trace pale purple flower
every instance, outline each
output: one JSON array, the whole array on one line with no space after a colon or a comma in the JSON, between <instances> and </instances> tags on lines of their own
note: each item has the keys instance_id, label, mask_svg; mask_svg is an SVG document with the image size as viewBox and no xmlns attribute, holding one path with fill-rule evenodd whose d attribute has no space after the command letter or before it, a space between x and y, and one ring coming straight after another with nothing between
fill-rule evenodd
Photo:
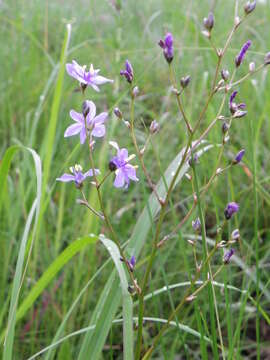
<instances>
[{"instance_id":1,"label":"pale purple flower","mask_svg":"<svg viewBox=\"0 0 270 360\"><path fill-rule=\"evenodd\" d=\"M267 65L269 65L270 63L270 52L266 53L264 60L264 64Z\"/></svg>"},{"instance_id":2,"label":"pale purple flower","mask_svg":"<svg viewBox=\"0 0 270 360\"><path fill-rule=\"evenodd\" d=\"M80 165L76 164L75 166L70 168L70 170L71 174L64 173L61 177L56 179L57 181L64 182L70 182L74 181L77 188L80 188L87 177L91 177L93 176L93 172L92 169L84 173L82 172L82 168ZM95 169L95 175L97 175L101 172L97 169Z\"/></svg>"},{"instance_id":3,"label":"pale purple flower","mask_svg":"<svg viewBox=\"0 0 270 360\"><path fill-rule=\"evenodd\" d=\"M134 155L128 156L128 150L124 148L120 149L117 143L112 141L111 140L110 145L113 146L117 151L117 155L111 159L109 166L109 167L111 171L115 171L116 177L115 176L114 186L117 188L123 187L127 188L129 186L130 180L135 181L139 181L139 180L136 176L136 167L132 166L129 162L131 160L136 156Z\"/></svg>"},{"instance_id":4,"label":"pale purple flower","mask_svg":"<svg viewBox=\"0 0 270 360\"><path fill-rule=\"evenodd\" d=\"M231 239L234 241L236 241L240 239L240 234L239 229L236 229L232 231L231 235Z\"/></svg>"},{"instance_id":5,"label":"pale purple flower","mask_svg":"<svg viewBox=\"0 0 270 360\"><path fill-rule=\"evenodd\" d=\"M231 258L235 252L236 251L232 248L227 251L229 252L226 252L223 258L224 265L225 264L229 264Z\"/></svg>"},{"instance_id":6,"label":"pale purple flower","mask_svg":"<svg viewBox=\"0 0 270 360\"><path fill-rule=\"evenodd\" d=\"M224 211L224 213L226 220L229 220L232 216L233 214L238 212L239 210L239 205L235 202L232 202L228 203Z\"/></svg>"},{"instance_id":7,"label":"pale purple flower","mask_svg":"<svg viewBox=\"0 0 270 360\"><path fill-rule=\"evenodd\" d=\"M245 55L247 51L251 45L251 41L249 39L242 47L238 55L236 56L235 61L235 66L238 67L241 65L244 59Z\"/></svg>"},{"instance_id":8,"label":"pale purple flower","mask_svg":"<svg viewBox=\"0 0 270 360\"><path fill-rule=\"evenodd\" d=\"M96 108L95 104L91 101L86 100L87 104L89 108L89 112L87 113L86 120L87 127L90 132L91 130L91 135L95 137L104 137L106 130L104 123L107 119L108 113L103 112L96 116ZM85 125L85 119L83 114L79 113L74 110L70 110L70 116L76 123L71 125L65 130L64 137L68 137L80 134L80 141L82 145L85 141L87 136Z\"/></svg>"},{"instance_id":9,"label":"pale purple flower","mask_svg":"<svg viewBox=\"0 0 270 360\"><path fill-rule=\"evenodd\" d=\"M86 65L82 66L81 66L74 60L70 63L66 64L66 69L68 74L72 77L79 81L81 85L85 87L87 86L91 86L94 90L98 92L100 91L98 86L109 82L111 83L114 81L97 74L101 71L98 69L94 70L93 66L91 63L89 71L86 71Z\"/></svg>"},{"instance_id":10,"label":"pale purple flower","mask_svg":"<svg viewBox=\"0 0 270 360\"><path fill-rule=\"evenodd\" d=\"M245 150L243 149L239 151L235 157L233 161L234 164L236 164L240 163L245 153Z\"/></svg>"},{"instance_id":11,"label":"pale purple flower","mask_svg":"<svg viewBox=\"0 0 270 360\"><path fill-rule=\"evenodd\" d=\"M129 83L132 83L134 76L134 74L133 69L131 64L127 59L125 62L125 70L121 70L120 73L121 76L124 76Z\"/></svg>"},{"instance_id":12,"label":"pale purple flower","mask_svg":"<svg viewBox=\"0 0 270 360\"><path fill-rule=\"evenodd\" d=\"M161 39L158 44L163 50L163 52L164 56L168 63L171 63L172 59L173 61L174 54L173 41L173 37L171 33L167 33L163 41L162 39Z\"/></svg>"}]
</instances>

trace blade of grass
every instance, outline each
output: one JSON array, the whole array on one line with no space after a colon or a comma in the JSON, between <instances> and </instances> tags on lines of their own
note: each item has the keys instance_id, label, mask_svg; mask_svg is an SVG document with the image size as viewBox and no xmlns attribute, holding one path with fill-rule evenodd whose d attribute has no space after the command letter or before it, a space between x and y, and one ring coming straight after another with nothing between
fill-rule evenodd
<instances>
[{"instance_id":1,"label":"blade of grass","mask_svg":"<svg viewBox=\"0 0 270 360\"><path fill-rule=\"evenodd\" d=\"M123 313L123 331L124 353L124 359L129 360L133 360L133 325L132 318L133 308L133 304L131 296L128 291L128 282L124 268L122 263L120 260L120 254L119 250L114 242L110 240L105 238L104 236L100 236L100 239L109 252L114 262L116 268L119 275L122 291ZM92 358L95 359L95 354L92 353Z\"/></svg>"},{"instance_id":2,"label":"blade of grass","mask_svg":"<svg viewBox=\"0 0 270 360\"><path fill-rule=\"evenodd\" d=\"M37 185L37 194L27 219L23 235L20 246L13 283L11 297L7 329L5 336L3 360L12 360L13 347L15 331L16 315L20 291L27 268L28 263L31 255L31 251L35 237L40 209L41 197L42 179L41 162L39 157L35 151L29 148L19 147L9 149L8 155L4 168L5 174L7 177L7 172L10 162L16 151L20 149L29 151L32 156L34 161ZM35 220L33 234L31 241L30 249L24 271L23 270L23 266L27 242L31 228L32 221L35 215Z\"/></svg>"}]
</instances>

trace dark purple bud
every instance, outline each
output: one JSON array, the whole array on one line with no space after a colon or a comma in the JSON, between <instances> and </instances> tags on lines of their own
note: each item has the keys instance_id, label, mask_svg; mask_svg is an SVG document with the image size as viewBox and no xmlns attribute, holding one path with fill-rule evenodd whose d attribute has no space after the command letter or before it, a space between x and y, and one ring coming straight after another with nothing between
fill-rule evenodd
<instances>
[{"instance_id":1,"label":"dark purple bud","mask_svg":"<svg viewBox=\"0 0 270 360\"><path fill-rule=\"evenodd\" d=\"M85 118L86 118L90 110L90 106L89 105L90 101L87 100L83 102L82 107L82 113Z\"/></svg>"},{"instance_id":2,"label":"dark purple bud","mask_svg":"<svg viewBox=\"0 0 270 360\"><path fill-rule=\"evenodd\" d=\"M149 129L151 134L155 134L156 133L160 130L160 126L158 122L155 120L153 120L150 125L150 128Z\"/></svg>"},{"instance_id":3,"label":"dark purple bud","mask_svg":"<svg viewBox=\"0 0 270 360\"><path fill-rule=\"evenodd\" d=\"M226 220L229 220L232 216L233 214L238 212L239 210L239 206L238 204L234 202L229 202L231 203L228 203L224 211L224 213Z\"/></svg>"},{"instance_id":4,"label":"dark purple bud","mask_svg":"<svg viewBox=\"0 0 270 360\"><path fill-rule=\"evenodd\" d=\"M248 1L244 6L244 10L246 14L249 14L255 9L256 5L256 1Z\"/></svg>"},{"instance_id":5,"label":"dark purple bud","mask_svg":"<svg viewBox=\"0 0 270 360\"><path fill-rule=\"evenodd\" d=\"M221 72L221 76L224 81L227 81L230 75L229 71L225 69L224 68Z\"/></svg>"},{"instance_id":6,"label":"dark purple bud","mask_svg":"<svg viewBox=\"0 0 270 360\"><path fill-rule=\"evenodd\" d=\"M114 113L116 116L117 117L120 119L124 118L123 117L122 113L120 109L116 107L115 109L114 107Z\"/></svg>"},{"instance_id":7,"label":"dark purple bud","mask_svg":"<svg viewBox=\"0 0 270 360\"><path fill-rule=\"evenodd\" d=\"M134 76L133 69L131 63L127 60L126 59L125 66L125 70L121 70L120 73L121 76L124 76L129 83L132 83Z\"/></svg>"},{"instance_id":8,"label":"dark purple bud","mask_svg":"<svg viewBox=\"0 0 270 360\"><path fill-rule=\"evenodd\" d=\"M163 50L165 47L165 43L161 38L158 43L158 44Z\"/></svg>"},{"instance_id":9,"label":"dark purple bud","mask_svg":"<svg viewBox=\"0 0 270 360\"><path fill-rule=\"evenodd\" d=\"M229 102L229 107L232 114L234 114L237 109L237 106L235 102L234 101L235 98L238 92L237 91L233 91L233 92L230 97Z\"/></svg>"},{"instance_id":10,"label":"dark purple bud","mask_svg":"<svg viewBox=\"0 0 270 360\"><path fill-rule=\"evenodd\" d=\"M236 251L232 248L227 251L229 252L226 252L223 258L224 265L225 264L229 264L231 258L234 254L235 252Z\"/></svg>"},{"instance_id":11,"label":"dark purple bud","mask_svg":"<svg viewBox=\"0 0 270 360\"><path fill-rule=\"evenodd\" d=\"M239 151L236 156L234 160L233 159L233 164L237 164L240 163L245 153L245 150L243 149Z\"/></svg>"},{"instance_id":12,"label":"dark purple bud","mask_svg":"<svg viewBox=\"0 0 270 360\"><path fill-rule=\"evenodd\" d=\"M173 41L173 37L171 33L167 33L164 40L160 40L159 42L159 46L163 49L163 52L164 56L168 63L171 63L172 59L173 61L174 54Z\"/></svg>"},{"instance_id":13,"label":"dark purple bud","mask_svg":"<svg viewBox=\"0 0 270 360\"><path fill-rule=\"evenodd\" d=\"M270 52L268 52L265 56L264 60L264 64L267 65L269 65L270 63Z\"/></svg>"},{"instance_id":14,"label":"dark purple bud","mask_svg":"<svg viewBox=\"0 0 270 360\"><path fill-rule=\"evenodd\" d=\"M209 31L211 31L214 26L214 16L212 12L211 11L208 15L208 17L203 19L203 23L205 28Z\"/></svg>"},{"instance_id":15,"label":"dark purple bud","mask_svg":"<svg viewBox=\"0 0 270 360\"><path fill-rule=\"evenodd\" d=\"M136 264L136 259L134 255L133 255L128 263L129 265L130 270L133 272Z\"/></svg>"},{"instance_id":16,"label":"dark purple bud","mask_svg":"<svg viewBox=\"0 0 270 360\"><path fill-rule=\"evenodd\" d=\"M114 161L110 161L108 166L110 171L113 172L117 169L117 167Z\"/></svg>"},{"instance_id":17,"label":"dark purple bud","mask_svg":"<svg viewBox=\"0 0 270 360\"><path fill-rule=\"evenodd\" d=\"M189 85L191 78L191 77L189 74L188 76L182 77L180 81L180 83L183 89L187 87Z\"/></svg>"},{"instance_id":18,"label":"dark purple bud","mask_svg":"<svg viewBox=\"0 0 270 360\"><path fill-rule=\"evenodd\" d=\"M223 134L226 134L228 132L229 128L229 123L228 125L225 121L222 125L222 130Z\"/></svg>"},{"instance_id":19,"label":"dark purple bud","mask_svg":"<svg viewBox=\"0 0 270 360\"><path fill-rule=\"evenodd\" d=\"M238 55L236 56L235 61L235 66L238 67L241 65L244 59L245 55L247 51L251 45L251 41L249 39L242 47Z\"/></svg>"},{"instance_id":20,"label":"dark purple bud","mask_svg":"<svg viewBox=\"0 0 270 360\"><path fill-rule=\"evenodd\" d=\"M240 236L240 234L239 229L236 229L232 231L231 235L231 239L234 241L235 241L239 240Z\"/></svg>"},{"instance_id":21,"label":"dark purple bud","mask_svg":"<svg viewBox=\"0 0 270 360\"><path fill-rule=\"evenodd\" d=\"M194 230L194 231L199 232L201 229L201 223L199 218L197 218L193 221L192 222L192 226Z\"/></svg>"}]
</instances>

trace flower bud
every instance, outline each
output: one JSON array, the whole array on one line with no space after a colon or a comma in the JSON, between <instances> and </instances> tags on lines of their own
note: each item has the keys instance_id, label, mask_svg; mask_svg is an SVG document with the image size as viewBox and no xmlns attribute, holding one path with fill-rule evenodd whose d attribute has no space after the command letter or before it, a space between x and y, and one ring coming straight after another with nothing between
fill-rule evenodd
<instances>
[{"instance_id":1,"label":"flower bud","mask_svg":"<svg viewBox=\"0 0 270 360\"><path fill-rule=\"evenodd\" d=\"M221 72L221 76L224 81L227 81L230 75L229 71L227 69L223 69Z\"/></svg>"},{"instance_id":2,"label":"flower bud","mask_svg":"<svg viewBox=\"0 0 270 360\"><path fill-rule=\"evenodd\" d=\"M227 252L226 252L223 258L224 265L225 264L229 264L231 258L235 252L236 251L232 248Z\"/></svg>"},{"instance_id":3,"label":"flower bud","mask_svg":"<svg viewBox=\"0 0 270 360\"><path fill-rule=\"evenodd\" d=\"M132 91L132 94L133 98L137 97L139 93L139 89L138 86L135 86Z\"/></svg>"},{"instance_id":4,"label":"flower bud","mask_svg":"<svg viewBox=\"0 0 270 360\"><path fill-rule=\"evenodd\" d=\"M181 86L183 89L187 87L189 85L191 78L191 76L189 75L186 76L181 78L180 82Z\"/></svg>"},{"instance_id":5,"label":"flower bud","mask_svg":"<svg viewBox=\"0 0 270 360\"><path fill-rule=\"evenodd\" d=\"M117 167L115 163L113 162L115 161L110 161L108 165L110 171L113 172L117 169Z\"/></svg>"},{"instance_id":6,"label":"flower bud","mask_svg":"<svg viewBox=\"0 0 270 360\"><path fill-rule=\"evenodd\" d=\"M234 118L241 118L245 116L246 116L247 112L248 111L237 110L233 115Z\"/></svg>"},{"instance_id":7,"label":"flower bud","mask_svg":"<svg viewBox=\"0 0 270 360\"><path fill-rule=\"evenodd\" d=\"M156 133L160 130L160 126L158 122L155 120L153 120L150 125L150 128L149 129L151 134L155 134Z\"/></svg>"},{"instance_id":8,"label":"flower bud","mask_svg":"<svg viewBox=\"0 0 270 360\"><path fill-rule=\"evenodd\" d=\"M249 65L249 72L253 73L255 70L255 63L253 62L252 61Z\"/></svg>"},{"instance_id":9,"label":"flower bud","mask_svg":"<svg viewBox=\"0 0 270 360\"><path fill-rule=\"evenodd\" d=\"M85 100L82 105L82 113L85 118L86 118L90 110L90 104L89 106L90 101L89 100Z\"/></svg>"},{"instance_id":10,"label":"flower bud","mask_svg":"<svg viewBox=\"0 0 270 360\"><path fill-rule=\"evenodd\" d=\"M236 241L240 239L240 234L239 229L236 229L232 231L231 235L231 239L234 241Z\"/></svg>"},{"instance_id":11,"label":"flower bud","mask_svg":"<svg viewBox=\"0 0 270 360\"><path fill-rule=\"evenodd\" d=\"M270 52L268 52L265 56L264 60L264 64L267 65L269 65L270 63Z\"/></svg>"},{"instance_id":12,"label":"flower bud","mask_svg":"<svg viewBox=\"0 0 270 360\"><path fill-rule=\"evenodd\" d=\"M203 23L205 28L210 32L211 32L211 31L214 26L214 16L212 12L211 11L208 15L208 17L203 19Z\"/></svg>"},{"instance_id":13,"label":"flower bud","mask_svg":"<svg viewBox=\"0 0 270 360\"><path fill-rule=\"evenodd\" d=\"M244 6L244 10L246 14L250 14L253 10L254 12L254 10L256 6L256 1L248 1Z\"/></svg>"},{"instance_id":14,"label":"flower bud","mask_svg":"<svg viewBox=\"0 0 270 360\"><path fill-rule=\"evenodd\" d=\"M222 125L222 130L223 134L226 134L228 132L229 128L229 123L228 125L225 121Z\"/></svg>"},{"instance_id":15,"label":"flower bud","mask_svg":"<svg viewBox=\"0 0 270 360\"><path fill-rule=\"evenodd\" d=\"M235 157L234 161L233 159L233 164L235 165L241 162L242 159L245 153L245 150L243 149L239 151Z\"/></svg>"},{"instance_id":16,"label":"flower bud","mask_svg":"<svg viewBox=\"0 0 270 360\"><path fill-rule=\"evenodd\" d=\"M201 228L201 223L199 218L197 218L193 221L192 222L192 226L195 232L200 232Z\"/></svg>"},{"instance_id":17,"label":"flower bud","mask_svg":"<svg viewBox=\"0 0 270 360\"><path fill-rule=\"evenodd\" d=\"M226 220L229 220L232 216L233 214L238 212L239 210L239 206L238 204L234 202L229 202L231 203L228 203L224 211L224 213Z\"/></svg>"},{"instance_id":18,"label":"flower bud","mask_svg":"<svg viewBox=\"0 0 270 360\"><path fill-rule=\"evenodd\" d=\"M123 117L121 110L117 107L115 108L114 109L114 113L116 116L117 117L120 119L124 118Z\"/></svg>"}]
</instances>

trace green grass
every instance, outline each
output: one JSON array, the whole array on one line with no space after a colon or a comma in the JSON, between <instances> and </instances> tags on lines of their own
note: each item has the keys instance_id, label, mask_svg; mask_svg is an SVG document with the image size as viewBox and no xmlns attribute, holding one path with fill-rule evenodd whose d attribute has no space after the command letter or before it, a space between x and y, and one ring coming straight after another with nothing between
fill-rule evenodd
<instances>
[{"instance_id":1,"label":"green grass","mask_svg":"<svg viewBox=\"0 0 270 360\"><path fill-rule=\"evenodd\" d=\"M152 140L144 157L148 170L164 197L178 159L174 160L186 143L186 133L175 99L171 93L168 68L157 43L168 29L175 37L175 56L173 64L177 80L190 73L192 82L183 96L184 106L192 124L196 123L214 76L216 57L207 40L201 34L202 22L212 3L216 21L212 41L221 48L232 26L235 1L142 0L92 1L55 1L13 0L0 4L1 78L0 157L0 201L1 267L0 318L2 342L7 328L7 348L0 347L6 359L26 359L45 348L44 359L83 359L93 349L93 358L123 359L123 343L130 344L138 333L130 327L133 316L135 325L138 314L137 296L131 299L122 293L118 273L114 270L117 259L109 254L100 241L94 241L87 235L105 233L109 237L103 224L83 207L75 203L80 194L72 185L56 183L55 179L75 163L81 163L84 168L89 167L87 148L79 146L77 137L64 139L63 132L70 123L69 109L81 109L82 95L74 90L78 84L65 74L65 63L73 59L101 69L101 74L114 80L114 84L103 85L99 94L87 88L85 96L96 103L98 112L109 110L106 139L97 141L94 157L104 173L112 153L107 140L116 140L131 153L135 151L125 127L112 113L113 107L118 106L128 121L130 102L127 83L118 75L127 57L133 64L136 82L141 92L135 103L135 126L138 144L142 147L146 139L145 129L155 118L161 123L161 131ZM217 324L219 319L225 357L229 359L264 358L269 350L269 320L270 280L269 271L270 181L269 72L265 69L237 87L239 101L247 102L248 116L234 122L222 161L224 167L239 149L246 148L244 166L233 166L227 174L220 176L201 200L200 213L196 209L192 217L158 253L146 292L143 334L145 349L151 346L154 337L181 300L187 286L196 272L192 247L186 240L194 238L190 220L200 215L205 218L206 234L197 238L196 249L199 260L205 257L205 245L211 251L217 227L222 224L224 207L231 199L240 203L240 210L225 229L225 235L238 227L241 234L234 261L221 272L215 280L220 286L211 284L199 293L196 300L185 305L159 343L154 356L170 359L179 357L190 359L222 357L222 351ZM106 210L122 244L126 244L126 252L129 256L135 253L138 258L135 276L141 284L151 248L159 205L138 168L140 181L125 191L114 189L111 176L102 190ZM264 55L270 48L269 32L270 0L264 4L258 3L256 10L238 30L222 65L232 72L234 57L246 39L252 39L252 46L236 78L247 73L248 62L262 63ZM175 227L192 206L192 184L184 177L176 186L165 217L161 238ZM196 171L199 187L205 185L216 166L218 149L214 146L201 156ZM198 132L206 128L217 112L221 98L219 93L212 102ZM31 158L22 146L35 150L42 163L42 186L36 182L41 176ZM207 138L211 144L220 144L222 122L218 122ZM93 187L85 186L86 195L93 207L99 209L98 200ZM222 261L221 249L214 258L208 271L215 272ZM33 206L37 197L40 209L39 218L35 220ZM71 33L67 36L66 23L71 23ZM125 325L121 324L123 300ZM226 103L223 115L229 115Z\"/></svg>"}]
</instances>

